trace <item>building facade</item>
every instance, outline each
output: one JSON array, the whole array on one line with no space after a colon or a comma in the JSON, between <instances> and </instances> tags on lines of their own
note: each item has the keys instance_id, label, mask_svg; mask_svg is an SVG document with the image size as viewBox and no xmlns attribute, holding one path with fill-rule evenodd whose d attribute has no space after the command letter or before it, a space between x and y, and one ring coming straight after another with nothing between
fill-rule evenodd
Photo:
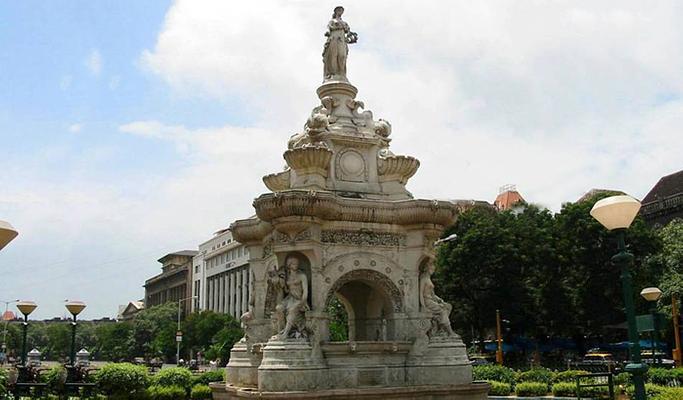
<instances>
[{"instance_id":1,"label":"building facade","mask_svg":"<svg viewBox=\"0 0 683 400\"><path fill-rule=\"evenodd\" d=\"M643 218L651 225L665 225L675 218L683 218L683 170L675 173L662 177L643 199L640 212Z\"/></svg>"},{"instance_id":2,"label":"building facade","mask_svg":"<svg viewBox=\"0 0 683 400\"><path fill-rule=\"evenodd\" d=\"M249 262L249 253L244 245L234 240L230 230L225 229L215 233L214 237L199 245L199 253L194 257L193 264L192 296L195 296L192 306L193 311L210 310L215 312L228 314L238 319L248 308L251 277Z\"/></svg>"},{"instance_id":3,"label":"building facade","mask_svg":"<svg viewBox=\"0 0 683 400\"><path fill-rule=\"evenodd\" d=\"M145 289L144 307L146 308L171 302L177 302L192 296L191 288L193 259L199 252L192 250L185 250L167 254L158 260L162 265L162 273L147 280L144 285ZM191 310L191 302L187 301L182 305L186 313Z\"/></svg>"}]
</instances>

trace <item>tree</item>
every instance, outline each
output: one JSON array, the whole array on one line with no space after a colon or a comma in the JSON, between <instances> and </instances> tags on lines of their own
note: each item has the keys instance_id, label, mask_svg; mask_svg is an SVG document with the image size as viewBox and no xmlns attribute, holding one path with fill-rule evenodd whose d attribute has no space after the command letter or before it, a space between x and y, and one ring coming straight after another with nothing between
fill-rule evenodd
<instances>
[{"instance_id":1,"label":"tree","mask_svg":"<svg viewBox=\"0 0 683 400\"><path fill-rule=\"evenodd\" d=\"M656 268L661 268L662 274L658 287L664 292L660 301L666 304L671 304L671 297L674 293L679 299L683 299L683 219L674 219L670 223L663 227L655 231L662 243L662 250L650 258L648 262L654 264ZM666 307L667 312L670 307Z\"/></svg>"},{"instance_id":2,"label":"tree","mask_svg":"<svg viewBox=\"0 0 683 400\"><path fill-rule=\"evenodd\" d=\"M93 357L96 359L119 362L129 360L135 355L130 353L134 341L132 333L133 333L132 324L128 322L118 322L99 325L95 331L97 338L96 344L92 353Z\"/></svg>"},{"instance_id":3,"label":"tree","mask_svg":"<svg viewBox=\"0 0 683 400\"><path fill-rule=\"evenodd\" d=\"M177 303L167 303L156 306L143 310L136 315L133 321L133 346L136 356L143 356L148 358L161 356L168 360L174 359L176 350L175 334L177 327Z\"/></svg>"},{"instance_id":4,"label":"tree","mask_svg":"<svg viewBox=\"0 0 683 400\"><path fill-rule=\"evenodd\" d=\"M551 336L567 336L600 335L606 325L624 322L620 272L610 261L616 250L615 233L608 231L590 216L589 212L596 201L613 193L603 193L585 201L564 204L560 212L554 215L533 205L526 205L516 212L498 212L490 207L476 206L461 214L455 224L444 231L444 237L456 233L458 238L439 247L435 280L445 300L453 304L452 321L467 341L492 335L495 324L495 313L497 308L509 322L513 334L533 337L542 341ZM659 251L661 240L637 217L625 236L628 246L635 256L634 287L640 288L657 283L664 269L657 263L644 261ZM639 301L639 307L645 312L646 305Z\"/></svg>"},{"instance_id":5,"label":"tree","mask_svg":"<svg viewBox=\"0 0 683 400\"><path fill-rule=\"evenodd\" d=\"M225 314L219 314L212 311L203 311L198 313L190 314L183 324L183 329L186 340L185 347L190 349L195 352L201 351L210 359L220 358L222 362L226 362L229 358L229 352L233 345L242 337L244 333L240 327L239 322L229 315Z\"/></svg>"}]
</instances>

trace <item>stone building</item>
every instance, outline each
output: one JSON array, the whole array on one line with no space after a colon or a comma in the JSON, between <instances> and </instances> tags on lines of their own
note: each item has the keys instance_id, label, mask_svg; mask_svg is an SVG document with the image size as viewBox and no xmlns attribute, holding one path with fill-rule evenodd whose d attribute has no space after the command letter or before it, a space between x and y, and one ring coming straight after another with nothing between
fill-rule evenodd
<instances>
[{"instance_id":1,"label":"stone building","mask_svg":"<svg viewBox=\"0 0 683 400\"><path fill-rule=\"evenodd\" d=\"M683 170L675 173L662 177L641 201L642 205L640 213L645 220L652 225L665 225L675 218L683 218Z\"/></svg>"},{"instance_id":2,"label":"stone building","mask_svg":"<svg viewBox=\"0 0 683 400\"><path fill-rule=\"evenodd\" d=\"M147 308L169 302L177 302L191 296L192 268L193 257L197 255L198 251L188 250L184 250L167 254L158 260L162 265L162 272L146 281L144 286L145 290L144 305ZM190 312L191 308L191 302L187 301L182 305L186 313Z\"/></svg>"},{"instance_id":3,"label":"stone building","mask_svg":"<svg viewBox=\"0 0 683 400\"><path fill-rule=\"evenodd\" d=\"M214 237L199 245L199 251L193 260L192 296L196 296L192 303L192 311L210 310L216 312L229 314L237 318L247 311L248 307L250 272L249 265L249 253L246 247L233 239L231 231L227 228L215 233Z\"/></svg>"}]
</instances>

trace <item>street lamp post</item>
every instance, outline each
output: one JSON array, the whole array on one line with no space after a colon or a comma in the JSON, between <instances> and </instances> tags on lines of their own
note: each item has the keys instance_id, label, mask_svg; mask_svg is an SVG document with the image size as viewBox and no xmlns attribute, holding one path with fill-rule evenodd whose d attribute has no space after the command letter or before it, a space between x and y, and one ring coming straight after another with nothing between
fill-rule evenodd
<instances>
[{"instance_id":1,"label":"street lamp post","mask_svg":"<svg viewBox=\"0 0 683 400\"><path fill-rule=\"evenodd\" d=\"M181 304L186 301L197 298L199 296L193 296L178 300L177 326L176 341L177 345L176 360L176 365L179 365L180 357L180 346L182 341L181 322Z\"/></svg>"},{"instance_id":2,"label":"street lamp post","mask_svg":"<svg viewBox=\"0 0 683 400\"><path fill-rule=\"evenodd\" d=\"M635 199L626 195L607 197L597 202L590 211L591 216L609 230L617 231L618 253L612 257L612 262L621 267L621 276L628 329L630 357L630 361L624 369L631 374L635 390L635 400L646 400L644 381L644 375L647 370L647 365L642 363L636 321L632 284L632 277L629 268L633 261L633 255L626 250L624 238L624 233L629 227L640 209L641 204Z\"/></svg>"},{"instance_id":3,"label":"street lamp post","mask_svg":"<svg viewBox=\"0 0 683 400\"><path fill-rule=\"evenodd\" d=\"M17 302L20 300L13 300L11 301L2 301L5 305L5 311L3 314L3 319L5 319L5 323L4 329L3 332L3 337L2 344L0 347L1 352L2 352L6 355L6 351L7 347L6 342L6 338L8 329L9 319L6 319L7 313L9 310L9 304L12 304ZM2 361L4 362L4 358Z\"/></svg>"},{"instance_id":4,"label":"street lamp post","mask_svg":"<svg viewBox=\"0 0 683 400\"><path fill-rule=\"evenodd\" d=\"M19 311L24 315L23 330L22 348L21 357L21 365L26 366L27 329L28 327L28 316L37 308L37 304L32 301L18 301L16 306Z\"/></svg>"},{"instance_id":5,"label":"street lamp post","mask_svg":"<svg viewBox=\"0 0 683 400\"><path fill-rule=\"evenodd\" d=\"M81 313L86 307L85 303L81 301L74 301L76 300L69 301L67 300L65 307L72 315L73 319L71 323L72 327L72 333L70 353L70 363L71 367L75 367L75 356L76 348L75 344L77 320L77 315Z\"/></svg>"},{"instance_id":6,"label":"street lamp post","mask_svg":"<svg viewBox=\"0 0 683 400\"><path fill-rule=\"evenodd\" d=\"M657 355L658 345L658 340L659 328L656 302L658 301L662 294L661 290L655 287L650 287L642 290L640 294L644 299L652 304L650 310L652 318L653 327L652 340L652 362L655 367L660 365L659 358Z\"/></svg>"}]
</instances>

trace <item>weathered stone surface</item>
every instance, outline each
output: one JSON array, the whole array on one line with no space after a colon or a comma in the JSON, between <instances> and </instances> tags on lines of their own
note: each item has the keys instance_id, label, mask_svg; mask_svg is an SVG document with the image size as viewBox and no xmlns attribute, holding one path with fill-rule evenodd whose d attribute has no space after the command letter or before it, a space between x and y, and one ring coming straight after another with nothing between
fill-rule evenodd
<instances>
[{"instance_id":1,"label":"weathered stone surface","mask_svg":"<svg viewBox=\"0 0 683 400\"><path fill-rule=\"evenodd\" d=\"M249 311L242 318L247 334L232 350L227 370L227 385L212 385L215 399L267 399L486 399L488 384L472 384L472 372L463 343L451 328L449 318L451 307L440 298L431 280L434 243L445 227L453 223L461 211L473 204L414 199L404 187L420 166L417 158L393 154L389 149L391 123L375 118L362 101L356 100L358 90L348 82L345 69L346 39L352 36L338 8L329 27L325 55L325 79L317 92L321 103L312 110L302 130L291 137L284 155L289 169L262 178L271 191L253 200L256 216L230 225L235 238L249 247L253 294ZM336 298L348 313L348 342L330 342L328 305Z\"/></svg>"}]
</instances>

